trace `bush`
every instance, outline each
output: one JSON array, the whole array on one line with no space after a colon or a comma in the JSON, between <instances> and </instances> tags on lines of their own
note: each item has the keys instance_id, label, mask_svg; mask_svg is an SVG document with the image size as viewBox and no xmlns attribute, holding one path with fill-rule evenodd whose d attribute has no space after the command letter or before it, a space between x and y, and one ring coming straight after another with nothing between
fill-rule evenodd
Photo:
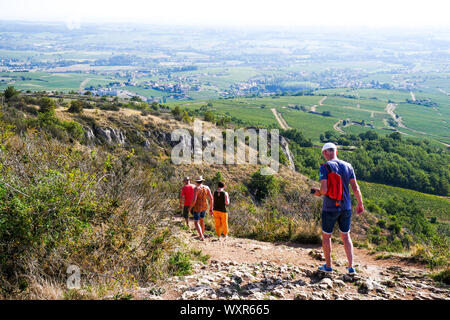
<instances>
[{"instance_id":1,"label":"bush","mask_svg":"<svg viewBox=\"0 0 450 320\"><path fill-rule=\"evenodd\" d=\"M12 97L17 96L20 92L21 91L17 91L13 86L9 86L4 92L4 96L6 100L10 100Z\"/></svg>"},{"instance_id":2,"label":"bush","mask_svg":"<svg viewBox=\"0 0 450 320\"><path fill-rule=\"evenodd\" d=\"M450 285L450 269L448 268L436 274L432 275L433 280L443 283L447 285Z\"/></svg>"},{"instance_id":3,"label":"bush","mask_svg":"<svg viewBox=\"0 0 450 320\"><path fill-rule=\"evenodd\" d=\"M279 184L273 175L262 175L258 169L251 177L251 179L248 185L249 190L254 196L257 201L260 201L267 197L270 194L274 194L278 193L279 189Z\"/></svg>"},{"instance_id":4,"label":"bush","mask_svg":"<svg viewBox=\"0 0 450 320\"><path fill-rule=\"evenodd\" d=\"M204 111L204 120L210 122L214 123L215 121L215 117L214 113L210 111L206 111L205 113Z\"/></svg>"},{"instance_id":5,"label":"bush","mask_svg":"<svg viewBox=\"0 0 450 320\"><path fill-rule=\"evenodd\" d=\"M170 206L171 196L167 194L165 183L159 173L144 171L131 154L125 153L107 156L103 153L79 151L54 139L49 139L44 136L30 133L21 137L13 135L0 135L0 144L3 148L0 166L0 296L5 297L23 296L37 294L30 288L39 288L48 283L56 283L65 289L67 277L66 272L67 266L73 264L79 266L89 288L101 284L112 290L123 290L140 282L147 283L168 276L170 251L174 243L171 231L158 225ZM183 256L179 255L171 260L179 273L187 269Z\"/></svg>"},{"instance_id":6,"label":"bush","mask_svg":"<svg viewBox=\"0 0 450 320\"><path fill-rule=\"evenodd\" d=\"M385 228L386 226L386 220L382 219L380 219L379 221L378 219L377 225L381 228Z\"/></svg>"},{"instance_id":7,"label":"bush","mask_svg":"<svg viewBox=\"0 0 450 320\"><path fill-rule=\"evenodd\" d=\"M73 100L72 102L71 100L70 108L69 106L68 112L73 113L79 113L83 112L83 103L79 100Z\"/></svg>"},{"instance_id":8,"label":"bush","mask_svg":"<svg viewBox=\"0 0 450 320\"><path fill-rule=\"evenodd\" d=\"M394 234L400 234L401 230L401 224L398 222L393 222L388 225L388 229Z\"/></svg>"},{"instance_id":9,"label":"bush","mask_svg":"<svg viewBox=\"0 0 450 320\"><path fill-rule=\"evenodd\" d=\"M47 113L51 115L54 115L55 111L55 104L53 100L47 97L44 97L39 100L40 109L39 111L42 113Z\"/></svg>"},{"instance_id":10,"label":"bush","mask_svg":"<svg viewBox=\"0 0 450 320\"><path fill-rule=\"evenodd\" d=\"M188 275L192 273L192 264L190 260L190 256L178 250L175 254L171 255L170 259L169 260L169 270L170 274L178 276L183 276Z\"/></svg>"}]
</instances>

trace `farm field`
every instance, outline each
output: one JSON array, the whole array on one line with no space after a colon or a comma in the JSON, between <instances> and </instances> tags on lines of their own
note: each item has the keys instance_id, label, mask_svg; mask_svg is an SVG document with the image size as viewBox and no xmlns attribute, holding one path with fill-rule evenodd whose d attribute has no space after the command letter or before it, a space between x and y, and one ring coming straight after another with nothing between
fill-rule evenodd
<instances>
[{"instance_id":1,"label":"farm field","mask_svg":"<svg viewBox=\"0 0 450 320\"><path fill-rule=\"evenodd\" d=\"M444 222L448 222L448 214L450 211L450 202L447 198L429 194L422 193L417 191L402 188L369 182L359 181L358 183L363 194L370 198L377 198L381 199L390 196L394 194L400 197L407 198L411 198L420 203L425 212L428 217L435 217Z\"/></svg>"},{"instance_id":2,"label":"farm field","mask_svg":"<svg viewBox=\"0 0 450 320\"><path fill-rule=\"evenodd\" d=\"M115 79L92 74L68 73L56 73L34 72L18 72L10 73L2 72L0 75L0 90L4 90L9 86L13 86L17 89L21 90L42 91L62 91L66 92L72 90L76 91L80 90L80 86L83 82L83 87L101 85L105 85L115 81Z\"/></svg>"},{"instance_id":3,"label":"farm field","mask_svg":"<svg viewBox=\"0 0 450 320\"><path fill-rule=\"evenodd\" d=\"M222 114L226 114L241 120L245 123L253 125L278 126L279 125L270 109L274 108L280 113L289 126L300 130L315 142L319 142L319 136L326 131L333 130L339 133L358 134L372 129L380 135L385 135L397 130L411 137L431 139L437 142L450 143L447 117L449 108L443 104L438 109L400 101L411 97L410 93L404 93L396 91L392 92L388 90L360 90L360 95L357 99L335 96L287 96L256 98L243 98L212 100L203 100L204 104L211 102L213 106L212 111ZM385 111L389 101L398 101L394 113L398 115L406 128L398 126L392 128L393 118ZM200 105L187 102L173 102L172 104L188 109L198 109ZM440 104L445 102L446 97L437 95L432 99ZM332 94L339 92L336 88L332 90L320 90ZM322 116L322 112L329 112L331 116ZM422 93L418 93L416 99L422 98ZM316 113L305 112L310 110ZM362 98L362 95L370 98ZM344 126L343 120L347 120Z\"/></svg>"},{"instance_id":4,"label":"farm field","mask_svg":"<svg viewBox=\"0 0 450 320\"><path fill-rule=\"evenodd\" d=\"M363 89L341 88L337 88L335 89L325 89L316 91L315 94L322 95L339 95L352 96L355 98L361 98L368 99L376 101L379 100L387 103L390 100L397 103L400 102L405 102L406 100L411 98L410 93L407 91L390 90L380 89Z\"/></svg>"},{"instance_id":5,"label":"farm field","mask_svg":"<svg viewBox=\"0 0 450 320\"><path fill-rule=\"evenodd\" d=\"M418 131L425 135L429 135L433 137L441 139L443 142L450 143L450 132L448 125L449 118L447 116L446 118L439 116L437 111L429 107L407 103L409 104L402 104L398 105L396 111L402 118L402 122L409 128L413 130Z\"/></svg>"}]
</instances>

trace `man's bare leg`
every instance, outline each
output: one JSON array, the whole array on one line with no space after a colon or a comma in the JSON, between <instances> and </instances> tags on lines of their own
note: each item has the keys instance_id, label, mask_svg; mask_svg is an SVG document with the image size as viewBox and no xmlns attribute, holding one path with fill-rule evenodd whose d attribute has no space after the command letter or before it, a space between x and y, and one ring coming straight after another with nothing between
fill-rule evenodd
<instances>
[{"instance_id":1,"label":"man's bare leg","mask_svg":"<svg viewBox=\"0 0 450 320\"><path fill-rule=\"evenodd\" d=\"M324 256L326 263L326 267L331 268L331 234L322 233L322 245Z\"/></svg>"},{"instance_id":2,"label":"man's bare leg","mask_svg":"<svg viewBox=\"0 0 450 320\"><path fill-rule=\"evenodd\" d=\"M348 262L348 268L352 268L353 266L353 246L351 238L349 233L341 233L341 238L343 242Z\"/></svg>"},{"instance_id":3,"label":"man's bare leg","mask_svg":"<svg viewBox=\"0 0 450 320\"><path fill-rule=\"evenodd\" d=\"M205 226L204 219L201 218L200 220L200 224L202 231L203 236L205 233Z\"/></svg>"},{"instance_id":4,"label":"man's bare leg","mask_svg":"<svg viewBox=\"0 0 450 320\"><path fill-rule=\"evenodd\" d=\"M194 224L197 231L199 235L201 240L203 241L204 239L203 233L200 225L199 221L194 221Z\"/></svg>"}]
</instances>

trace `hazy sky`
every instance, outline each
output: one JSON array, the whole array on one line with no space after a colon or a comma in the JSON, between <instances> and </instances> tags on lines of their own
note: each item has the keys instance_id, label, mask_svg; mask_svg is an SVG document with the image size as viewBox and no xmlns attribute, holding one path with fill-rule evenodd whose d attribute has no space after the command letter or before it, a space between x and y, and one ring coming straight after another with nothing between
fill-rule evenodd
<instances>
[{"instance_id":1,"label":"hazy sky","mask_svg":"<svg viewBox=\"0 0 450 320\"><path fill-rule=\"evenodd\" d=\"M65 21L69 27L76 27L84 22L123 22L208 25L212 25L299 26L358 26L381 27L450 27L449 11L450 7L447 0L291 0L228 0L224 1L208 0L83 0L0 0L0 19L38 21Z\"/></svg>"}]
</instances>

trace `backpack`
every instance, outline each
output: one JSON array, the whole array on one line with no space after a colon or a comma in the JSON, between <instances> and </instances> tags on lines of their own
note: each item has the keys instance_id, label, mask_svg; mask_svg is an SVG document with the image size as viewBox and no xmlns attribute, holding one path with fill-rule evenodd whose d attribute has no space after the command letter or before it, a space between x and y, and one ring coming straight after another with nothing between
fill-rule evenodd
<instances>
[{"instance_id":1,"label":"backpack","mask_svg":"<svg viewBox=\"0 0 450 320\"><path fill-rule=\"evenodd\" d=\"M328 191L326 195L327 196L332 199L337 201L336 202L336 206L340 206L344 196L342 178L339 174L333 171L331 167L328 163L326 163L322 165L324 165L328 172L328 176L327 181Z\"/></svg>"}]
</instances>

